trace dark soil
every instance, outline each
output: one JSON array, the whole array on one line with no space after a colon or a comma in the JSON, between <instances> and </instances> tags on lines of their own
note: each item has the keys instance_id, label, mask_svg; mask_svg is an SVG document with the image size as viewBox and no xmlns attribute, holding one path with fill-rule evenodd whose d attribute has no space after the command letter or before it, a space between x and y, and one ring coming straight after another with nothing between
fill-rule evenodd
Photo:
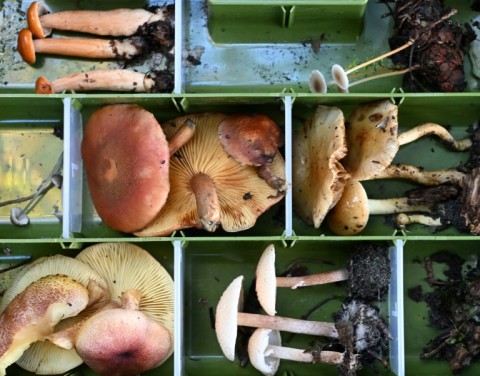
<instances>
[{"instance_id":1,"label":"dark soil","mask_svg":"<svg viewBox=\"0 0 480 376\"><path fill-rule=\"evenodd\" d=\"M480 270L478 262L472 267L465 267L465 261L461 257L446 251L441 251L425 259L425 267L427 280L432 289L428 292L423 292L420 286L410 289L409 296L416 301L423 301L428 305L429 311L428 319L430 325L438 330L439 334L426 345L420 355L421 359L435 358L448 361L452 373L458 373L480 359ZM433 267L436 262L448 266L441 276L435 276Z\"/></svg>"},{"instance_id":2,"label":"dark soil","mask_svg":"<svg viewBox=\"0 0 480 376\"><path fill-rule=\"evenodd\" d=\"M415 41L413 46L398 53L392 57L393 63L411 67L416 67L416 69L404 75L403 87L405 91L418 92L438 91L445 92L463 92L466 88L465 77L463 63L466 50L471 41L475 39L475 33L469 28L467 29L451 20L452 16L456 14L458 10L445 7L443 0L397 0L393 15L394 19L394 34L389 41L392 50L411 40Z\"/></svg>"}]
</instances>

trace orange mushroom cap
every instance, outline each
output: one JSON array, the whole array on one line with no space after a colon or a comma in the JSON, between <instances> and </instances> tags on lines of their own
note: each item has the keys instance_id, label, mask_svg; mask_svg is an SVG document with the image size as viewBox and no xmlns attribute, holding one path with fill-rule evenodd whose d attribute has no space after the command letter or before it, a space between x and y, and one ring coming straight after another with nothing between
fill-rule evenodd
<instances>
[{"instance_id":1,"label":"orange mushroom cap","mask_svg":"<svg viewBox=\"0 0 480 376\"><path fill-rule=\"evenodd\" d=\"M19 32L17 44L17 48L24 61L30 64L34 64L36 61L36 56L32 33L29 29L25 28Z\"/></svg>"}]
</instances>

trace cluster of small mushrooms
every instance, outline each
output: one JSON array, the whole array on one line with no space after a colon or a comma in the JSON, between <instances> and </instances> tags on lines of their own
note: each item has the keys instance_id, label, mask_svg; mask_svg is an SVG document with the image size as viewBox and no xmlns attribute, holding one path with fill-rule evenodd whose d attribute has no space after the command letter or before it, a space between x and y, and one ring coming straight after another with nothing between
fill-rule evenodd
<instances>
[{"instance_id":1,"label":"cluster of small mushrooms","mask_svg":"<svg viewBox=\"0 0 480 376\"><path fill-rule=\"evenodd\" d=\"M174 15L173 6L156 7L150 10L142 9L82 10L63 11L52 13L45 4L35 1L30 6L27 13L28 27L19 31L17 49L26 63L35 65L37 54L49 54L80 57L90 59L113 59L128 61L147 54L153 51L163 53L170 61L174 45ZM173 88L173 76L168 69L144 73L127 69L107 69L76 73L50 81L44 76L37 78L35 90L39 94L51 94L66 91L92 91L97 90L139 92L170 92ZM54 30L72 31L98 36L95 38L48 38ZM115 38L106 40L106 36Z\"/></svg>"},{"instance_id":2,"label":"cluster of small mushrooms","mask_svg":"<svg viewBox=\"0 0 480 376\"><path fill-rule=\"evenodd\" d=\"M74 258L61 255L41 257L24 267L14 278L0 301L0 375L5 375L8 366L14 363L31 372L50 375L63 374L84 363L100 375L111 376L132 376L156 367L166 361L173 352L173 280L161 264L146 251L135 245L127 243L99 243L86 248Z\"/></svg>"},{"instance_id":3,"label":"cluster of small mushrooms","mask_svg":"<svg viewBox=\"0 0 480 376\"><path fill-rule=\"evenodd\" d=\"M345 121L343 112L339 108L321 105L317 106L313 115L300 127L296 129L293 138L293 197L295 210L300 217L317 228L325 221L332 232L338 235L355 235L364 230L370 215L399 213L395 225L402 229L407 223L423 223L436 227L450 225L451 220L440 217L438 205L453 197L461 201L457 211L464 230L476 235L480 230L478 215L477 191L480 177L478 165L471 163L468 167L426 171L420 166L391 163L401 146L427 135L436 135L451 149L457 151L469 150L474 155L478 154L478 131L471 132L473 136L456 141L446 128L434 123L426 123L399 133L398 106L389 99L359 104ZM367 180L392 178L407 179L423 186L437 186L450 193L455 186L456 195L448 193L438 194L439 198L431 201L432 194L425 194L418 200L407 196L388 199L369 199L362 182Z\"/></svg>"},{"instance_id":4,"label":"cluster of small mushrooms","mask_svg":"<svg viewBox=\"0 0 480 376\"><path fill-rule=\"evenodd\" d=\"M321 363L335 365L342 375L354 376L359 369L374 356L376 360L386 363L381 354L392 338L389 330L384 320L371 302L383 300L390 282L390 266L388 256L384 248L370 244L366 246L360 246L348 262L346 268L322 273L296 277L292 276L277 277L275 269L275 248L270 244L263 253L256 268L255 287L256 295L262 308L267 314L243 312L243 276L236 277L223 293L217 305L215 317L215 330L218 342L226 358L232 362L235 358L238 326L256 328L248 340L248 358L253 367L265 375L272 376L276 374L281 359L310 363ZM282 287L297 289L308 286L320 285L347 280L349 299L342 306L341 310L334 314L334 322L323 322L277 316L276 311L277 288ZM331 341L331 345L325 345L318 349L300 349L282 346L280 331L324 337Z\"/></svg>"},{"instance_id":5,"label":"cluster of small mushrooms","mask_svg":"<svg viewBox=\"0 0 480 376\"><path fill-rule=\"evenodd\" d=\"M283 198L285 189L285 173L284 162L278 148L281 144L281 134L279 126L269 117L262 115L227 115L219 113L206 113L184 116L159 124L152 113L137 105L129 104L106 105L92 113L85 127L81 148L83 161L93 205L103 222L112 229L142 237L171 235L174 231L189 228L200 228L213 232L221 225L226 232L241 231L252 227L260 215Z\"/></svg>"}]
</instances>

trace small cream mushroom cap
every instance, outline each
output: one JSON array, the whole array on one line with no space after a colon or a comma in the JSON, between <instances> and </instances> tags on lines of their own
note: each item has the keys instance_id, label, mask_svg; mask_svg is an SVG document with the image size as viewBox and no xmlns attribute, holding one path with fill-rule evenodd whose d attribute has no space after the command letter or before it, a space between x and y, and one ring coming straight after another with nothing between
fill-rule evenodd
<instances>
[{"instance_id":1,"label":"small cream mushroom cap","mask_svg":"<svg viewBox=\"0 0 480 376\"><path fill-rule=\"evenodd\" d=\"M223 229L228 232L234 232L246 230L254 226L258 217L284 197L284 192L280 192L268 186L266 182L257 175L255 167L249 166L243 166L227 155L222 146L218 137L218 126L227 115L217 113L205 113L180 117L163 124L164 131L168 140L174 135L177 129L189 119L196 124L196 130L192 139L175 153L170 160L170 192L165 205L153 221L146 227L134 233L138 237L159 236L166 236L177 230L189 228L205 228L201 220L197 206L197 193L218 197L218 206L213 206L218 215L218 220ZM277 153L270 167L276 176L285 179L285 164L281 154ZM192 182L200 175L211 182L208 188L200 191L193 188ZM209 231L216 229L215 225Z\"/></svg>"},{"instance_id":2,"label":"small cream mushroom cap","mask_svg":"<svg viewBox=\"0 0 480 376\"><path fill-rule=\"evenodd\" d=\"M341 92L348 93L350 84L349 83L348 75L347 74L341 65L335 64L332 66L332 75L337 86L339 91Z\"/></svg>"},{"instance_id":3,"label":"small cream mushroom cap","mask_svg":"<svg viewBox=\"0 0 480 376\"><path fill-rule=\"evenodd\" d=\"M99 243L83 249L76 257L77 260L85 263L105 279L112 300L120 301L123 292L132 289L139 290L142 294L139 308L146 316L164 326L170 334L173 342L174 326L174 305L173 298L174 290L173 281L170 275L160 263L145 250L136 245L129 243ZM173 345L170 354L173 350Z\"/></svg>"},{"instance_id":4,"label":"small cream mushroom cap","mask_svg":"<svg viewBox=\"0 0 480 376\"><path fill-rule=\"evenodd\" d=\"M318 70L313 70L310 75L309 80L309 88L312 93L326 93L327 91L327 84L325 79L322 73Z\"/></svg>"},{"instance_id":5,"label":"small cream mushroom cap","mask_svg":"<svg viewBox=\"0 0 480 376\"><path fill-rule=\"evenodd\" d=\"M258 300L267 314L273 316L276 314L276 299L277 291L275 265L275 249L273 244L270 244L262 254L257 265L256 272L256 289Z\"/></svg>"},{"instance_id":6,"label":"small cream mushroom cap","mask_svg":"<svg viewBox=\"0 0 480 376\"><path fill-rule=\"evenodd\" d=\"M43 340L54 331L54 326L63 319L77 315L84 310L89 301L88 290L80 283L64 275L57 274L47 276L35 281L16 296L7 306L0 316L0 375L5 375L5 369L10 365L18 360L24 352L33 343Z\"/></svg>"},{"instance_id":7,"label":"small cream mushroom cap","mask_svg":"<svg viewBox=\"0 0 480 376\"><path fill-rule=\"evenodd\" d=\"M129 104L115 104L105 106L95 111L87 121L81 146L81 151L89 189L93 204L99 215L108 226L116 230L129 233L140 230L153 220L165 203L170 189L169 178L169 148L164 134L153 114L137 105Z\"/></svg>"},{"instance_id":8,"label":"small cream mushroom cap","mask_svg":"<svg viewBox=\"0 0 480 376\"><path fill-rule=\"evenodd\" d=\"M101 289L106 289L106 283L102 277L87 265L73 258L62 255L57 255L39 258L24 268L15 277L10 286L5 292L0 303L0 313L3 312L13 299L34 282L49 275L60 274L66 275L86 287L88 286L90 281L96 282ZM24 352L22 356L17 362L19 366L29 371L39 374L62 374L82 364L83 360L78 355L75 350L70 350L62 349L47 341L39 341L34 343ZM94 304L75 316L64 320L55 326L55 332L60 331L75 324L89 314L93 310L98 306ZM103 302L99 300L99 305Z\"/></svg>"},{"instance_id":9,"label":"small cream mushroom cap","mask_svg":"<svg viewBox=\"0 0 480 376\"><path fill-rule=\"evenodd\" d=\"M346 169L355 180L366 180L371 178L378 172L383 170L390 165L398 150L399 146L397 139L398 131L398 107L390 99L383 100L362 104L356 107L350 115L346 123L347 133L347 144L348 152L345 158L342 162Z\"/></svg>"},{"instance_id":10,"label":"small cream mushroom cap","mask_svg":"<svg viewBox=\"0 0 480 376\"><path fill-rule=\"evenodd\" d=\"M220 346L226 358L233 362L235 356L235 346L237 334L237 322L238 313L243 307L243 276L237 276L231 283L223 293L216 308L215 332Z\"/></svg>"},{"instance_id":11,"label":"small cream mushroom cap","mask_svg":"<svg viewBox=\"0 0 480 376\"><path fill-rule=\"evenodd\" d=\"M302 127L296 129L293 138L293 201L296 212L307 222L313 224L315 228L319 228L327 213L336 203L342 194L343 188L349 176L340 162L347 153L344 118L342 111L338 108L319 105L316 109L314 115L307 120Z\"/></svg>"},{"instance_id":12,"label":"small cream mushroom cap","mask_svg":"<svg viewBox=\"0 0 480 376\"><path fill-rule=\"evenodd\" d=\"M266 348L270 345L281 346L281 340L280 331L268 329L260 328L254 331L249 340L248 349L249 359L253 367L267 376L271 376L275 375L280 364L280 358L273 356L269 356Z\"/></svg>"}]
</instances>

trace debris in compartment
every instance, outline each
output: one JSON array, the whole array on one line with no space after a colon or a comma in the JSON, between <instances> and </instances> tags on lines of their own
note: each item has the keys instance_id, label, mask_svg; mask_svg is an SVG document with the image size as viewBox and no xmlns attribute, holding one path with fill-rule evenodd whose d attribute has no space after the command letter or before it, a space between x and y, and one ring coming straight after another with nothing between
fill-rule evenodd
<instances>
[{"instance_id":1,"label":"debris in compartment","mask_svg":"<svg viewBox=\"0 0 480 376\"><path fill-rule=\"evenodd\" d=\"M393 63L409 67L418 67L404 76L403 89L410 92L426 92L430 91L451 92L463 92L466 88L464 65L464 59L470 43L475 39L475 33L471 28L465 27L450 19L457 13L457 9L447 7L442 0L415 1L411 0L400 0L395 3L395 9L393 13L394 22L394 34L389 40L392 49L396 48L407 40L414 40L412 48L398 53L392 56Z\"/></svg>"},{"instance_id":2,"label":"debris in compartment","mask_svg":"<svg viewBox=\"0 0 480 376\"><path fill-rule=\"evenodd\" d=\"M424 259L424 264L429 290L425 291L421 285L409 289L408 294L411 299L417 302L425 302L428 308L428 325L434 328L439 334L426 343L420 355L421 359L431 361L435 359L448 362L452 375L467 369L478 361L480 349L480 314L479 310L480 302L480 271L477 257L473 263L468 262L454 253L445 250L436 252ZM438 268L434 267L439 264L445 264L443 276L436 275Z\"/></svg>"},{"instance_id":3,"label":"debris in compartment","mask_svg":"<svg viewBox=\"0 0 480 376\"><path fill-rule=\"evenodd\" d=\"M0 202L0 206L6 206L20 203L25 201L29 201L23 209L17 206L12 207L10 214L10 220L12 224L23 227L28 225L30 221L28 214L49 190L55 187L61 190L63 182L63 177L61 174L63 163L63 152L62 152L50 173L43 181L41 185L37 188L36 192L28 196L23 197L2 202Z\"/></svg>"}]
</instances>

